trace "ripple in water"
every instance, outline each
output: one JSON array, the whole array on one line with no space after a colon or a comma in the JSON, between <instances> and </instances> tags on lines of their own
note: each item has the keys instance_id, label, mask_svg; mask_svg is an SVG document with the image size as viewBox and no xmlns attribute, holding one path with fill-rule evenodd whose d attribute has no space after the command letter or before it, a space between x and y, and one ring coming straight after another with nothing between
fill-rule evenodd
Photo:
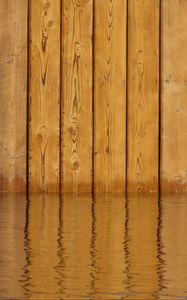
<instances>
[{"instance_id":1,"label":"ripple in water","mask_svg":"<svg viewBox=\"0 0 187 300\"><path fill-rule=\"evenodd\" d=\"M187 299L187 202L184 196L165 196L159 199L155 196L144 196L106 195L92 197L88 195L79 196L73 195L66 195L60 198L56 195L31 195L28 200L23 196L13 196L1 195L0 202L0 299L32 299L73 300L96 299L133 300L140 299L144 300L161 299Z\"/></svg>"}]
</instances>

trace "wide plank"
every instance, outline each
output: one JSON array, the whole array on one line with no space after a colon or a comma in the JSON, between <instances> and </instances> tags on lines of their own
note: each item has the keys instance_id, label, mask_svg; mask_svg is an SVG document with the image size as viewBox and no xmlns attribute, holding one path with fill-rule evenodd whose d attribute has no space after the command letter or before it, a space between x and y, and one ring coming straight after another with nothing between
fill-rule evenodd
<instances>
[{"instance_id":1,"label":"wide plank","mask_svg":"<svg viewBox=\"0 0 187 300\"><path fill-rule=\"evenodd\" d=\"M92 34L93 28L92 24L93 14L93 0L63 0L62 5L62 81L61 79L62 87L61 120L62 124L61 137L62 142L61 157L61 186L63 192L91 192L92 188Z\"/></svg>"},{"instance_id":2,"label":"wide plank","mask_svg":"<svg viewBox=\"0 0 187 300\"><path fill-rule=\"evenodd\" d=\"M159 0L130 0L128 3L128 101L127 105L128 109L128 126L127 157L127 188L128 192L149 192L158 190L158 173L159 151L159 63L159 17L160 5Z\"/></svg>"},{"instance_id":3,"label":"wide plank","mask_svg":"<svg viewBox=\"0 0 187 300\"><path fill-rule=\"evenodd\" d=\"M187 1L183 0L166 0L162 2L162 46L161 75L161 148L161 175L161 190L166 192L168 191L183 192L187 192Z\"/></svg>"},{"instance_id":4,"label":"wide plank","mask_svg":"<svg viewBox=\"0 0 187 300\"><path fill-rule=\"evenodd\" d=\"M60 182L59 178L60 158L60 142L59 144L60 137L59 133L60 129L60 0L30 0L30 45L29 56L30 60L29 101L29 190L32 192L58 192Z\"/></svg>"},{"instance_id":5,"label":"wide plank","mask_svg":"<svg viewBox=\"0 0 187 300\"><path fill-rule=\"evenodd\" d=\"M1 0L0 3L0 192L24 192L26 189L26 114L27 92L27 8L27 1L23 0Z\"/></svg>"},{"instance_id":6,"label":"wide plank","mask_svg":"<svg viewBox=\"0 0 187 300\"><path fill-rule=\"evenodd\" d=\"M94 190L96 193L105 192L124 192L126 189L126 34L127 0L121 0L115 1L113 0L96 0L94 8L94 85Z\"/></svg>"}]
</instances>

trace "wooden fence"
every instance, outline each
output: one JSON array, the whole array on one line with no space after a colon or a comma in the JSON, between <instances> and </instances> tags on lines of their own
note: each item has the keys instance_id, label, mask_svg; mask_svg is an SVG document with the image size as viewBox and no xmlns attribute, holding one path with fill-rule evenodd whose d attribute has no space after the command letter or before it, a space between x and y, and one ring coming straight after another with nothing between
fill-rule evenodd
<instances>
[{"instance_id":1,"label":"wooden fence","mask_svg":"<svg viewBox=\"0 0 187 300\"><path fill-rule=\"evenodd\" d=\"M168 191L187 192L187 0L181 0L0 0L0 191L22 192L29 188L30 192L46 191L51 192L126 192Z\"/></svg>"}]
</instances>

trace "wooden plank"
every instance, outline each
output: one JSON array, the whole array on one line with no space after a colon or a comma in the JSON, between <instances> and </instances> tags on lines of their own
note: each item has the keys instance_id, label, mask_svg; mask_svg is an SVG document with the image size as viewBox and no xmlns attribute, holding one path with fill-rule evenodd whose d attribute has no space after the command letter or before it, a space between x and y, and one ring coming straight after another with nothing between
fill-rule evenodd
<instances>
[{"instance_id":1,"label":"wooden plank","mask_svg":"<svg viewBox=\"0 0 187 300\"><path fill-rule=\"evenodd\" d=\"M62 19L62 42L63 46L62 65L62 108L61 112L62 122L62 152L61 156L62 162L62 188L63 192L90 192L92 188L92 32L93 0L87 0L82 1L72 0L64 0L62 7L63 12Z\"/></svg>"},{"instance_id":2,"label":"wooden plank","mask_svg":"<svg viewBox=\"0 0 187 300\"><path fill-rule=\"evenodd\" d=\"M95 13L94 17L95 21L94 48L95 49L94 62L95 69L94 74L95 81L94 96L94 184L95 192L124 192L126 188L125 180L126 182L126 16L127 0L121 0L116 1L112 0L95 0Z\"/></svg>"},{"instance_id":3,"label":"wooden plank","mask_svg":"<svg viewBox=\"0 0 187 300\"><path fill-rule=\"evenodd\" d=\"M0 3L0 81L0 161L0 191L13 192L21 192L25 191L26 181L26 117L27 71L27 1L23 0L1 0Z\"/></svg>"},{"instance_id":4,"label":"wooden plank","mask_svg":"<svg viewBox=\"0 0 187 300\"><path fill-rule=\"evenodd\" d=\"M165 0L162 4L162 60L161 64L162 70L161 74L162 74L161 80L162 84L161 97L161 176L161 187L162 191L172 191L187 192L187 109L187 104L186 100L187 90L187 20L187 2L184 0Z\"/></svg>"},{"instance_id":5,"label":"wooden plank","mask_svg":"<svg viewBox=\"0 0 187 300\"><path fill-rule=\"evenodd\" d=\"M30 88L29 111L29 187L31 192L44 191L48 191L52 192L59 191L59 141L60 117L60 91L59 87L60 81L60 0L31 0L30 3Z\"/></svg>"},{"instance_id":6,"label":"wooden plank","mask_svg":"<svg viewBox=\"0 0 187 300\"><path fill-rule=\"evenodd\" d=\"M159 1L151 0L130 0L128 6L129 6L128 13L128 105L128 144L127 173L128 191L139 192L154 191L158 191L158 138L159 104Z\"/></svg>"}]
</instances>

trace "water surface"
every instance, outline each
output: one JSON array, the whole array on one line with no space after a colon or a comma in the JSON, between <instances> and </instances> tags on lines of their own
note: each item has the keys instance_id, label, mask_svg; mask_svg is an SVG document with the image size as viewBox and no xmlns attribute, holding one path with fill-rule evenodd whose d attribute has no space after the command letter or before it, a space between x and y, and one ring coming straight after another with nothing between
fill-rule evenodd
<instances>
[{"instance_id":1,"label":"water surface","mask_svg":"<svg viewBox=\"0 0 187 300\"><path fill-rule=\"evenodd\" d=\"M59 299L70 300L99 299L104 300L111 299L118 300L127 299L132 300L141 299L145 300L160 299L187 299L187 198L183 196L166 196L159 199L155 196L142 196L106 195L92 197L88 195L81 196L71 195L66 195L61 198L57 195L31 195L29 199L24 196L0 195L0 299L14 300L19 299Z\"/></svg>"}]
</instances>

